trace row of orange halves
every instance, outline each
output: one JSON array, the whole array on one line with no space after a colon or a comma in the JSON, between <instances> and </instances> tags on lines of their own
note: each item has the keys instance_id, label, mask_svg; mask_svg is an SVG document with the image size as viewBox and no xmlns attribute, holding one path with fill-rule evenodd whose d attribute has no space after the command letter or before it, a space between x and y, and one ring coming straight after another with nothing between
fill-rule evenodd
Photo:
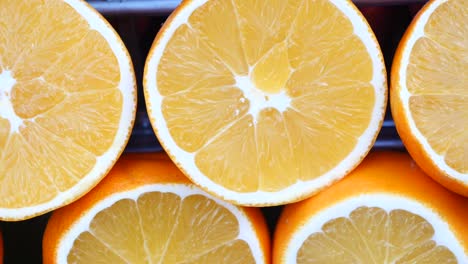
<instances>
[{"instance_id":1,"label":"row of orange halves","mask_svg":"<svg viewBox=\"0 0 468 264\"><path fill-rule=\"evenodd\" d=\"M168 263L229 263L270 262L304 263L393 262L467 262L467 254L463 215L465 198L446 190L423 175L410 159L397 154L373 154L365 161L380 129L387 105L387 76L381 51L373 33L365 19L351 1L325 0L282 1L196 0L182 2L161 28L148 55L143 78L146 106L154 130L171 161L161 156L133 156L117 161L127 143L133 125L136 106L135 78L130 57L119 37L103 17L82 0L20 1L0 3L0 25L8 25L8 30L0 31L0 205L0 219L20 221L68 205L54 212L44 237L44 258L45 262ZM467 2L460 0L433 0L423 7L408 29L396 53L391 75L390 103L394 120L400 136L412 158L425 173L452 191L467 196L467 145L466 33ZM289 203L278 225L272 255L269 249L268 234L258 210L238 206L269 206Z\"/></svg>"}]
</instances>

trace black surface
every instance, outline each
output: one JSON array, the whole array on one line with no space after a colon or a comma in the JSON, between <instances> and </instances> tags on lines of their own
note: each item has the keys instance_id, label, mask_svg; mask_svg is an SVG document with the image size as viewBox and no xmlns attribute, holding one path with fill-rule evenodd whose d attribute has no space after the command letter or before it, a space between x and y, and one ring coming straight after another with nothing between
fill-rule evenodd
<instances>
[{"instance_id":1,"label":"black surface","mask_svg":"<svg viewBox=\"0 0 468 264\"><path fill-rule=\"evenodd\" d=\"M160 27L173 7L173 1L164 0L154 1L122 1L88 1L103 13L115 28L124 41L132 56L138 83L139 100L136 122L126 152L162 151L154 134L147 117L141 85L141 80L145 58L154 38ZM41 263L41 246L42 236L49 214L18 222L0 222L4 235L5 257L5 264L21 263ZM387 66L387 71L389 72L393 54L400 39L412 16L409 11L408 6L402 3L426 2L424 1L397 1L391 2L379 0L361 1L363 9L374 6L384 4L387 12L380 20L386 21L386 26L382 26L374 17L371 23L381 44ZM385 120L374 149L393 149L404 150L388 110ZM270 230L274 230L275 224L282 207L272 207L261 209L266 217ZM130 2L145 2L147 8L145 12L138 12L123 8ZM155 11L151 8L162 4L172 5Z\"/></svg>"},{"instance_id":2,"label":"black surface","mask_svg":"<svg viewBox=\"0 0 468 264\"><path fill-rule=\"evenodd\" d=\"M103 14L112 16L133 15L165 15L170 12L180 4L181 0L161 0L157 1L141 0L87 0L91 5ZM352 0L355 4L360 5L387 6L402 5L412 3L423 3L428 1L426 0Z\"/></svg>"}]
</instances>

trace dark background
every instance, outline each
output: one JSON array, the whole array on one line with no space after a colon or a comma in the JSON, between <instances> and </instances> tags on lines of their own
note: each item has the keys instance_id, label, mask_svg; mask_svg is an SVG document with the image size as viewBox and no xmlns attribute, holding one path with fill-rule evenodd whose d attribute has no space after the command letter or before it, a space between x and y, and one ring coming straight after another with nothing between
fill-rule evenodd
<instances>
[{"instance_id":1,"label":"dark background","mask_svg":"<svg viewBox=\"0 0 468 264\"><path fill-rule=\"evenodd\" d=\"M138 85L139 98L137 115L135 125L126 152L162 151L149 123L146 112L141 83L144 63L149 49L160 27L170 13L180 1L174 0L91 0L87 1L107 18L122 38L131 54L135 69ZM390 71L393 55L398 43L411 20L426 0L354 0L356 4L361 10L376 34L383 51L388 73ZM42 235L50 213L29 220L17 222L0 222L4 240L4 264L42 263L41 251ZM388 109L383 127L373 149L393 149L405 151L396 131ZM271 230L273 230L282 207L262 208Z\"/></svg>"}]
</instances>

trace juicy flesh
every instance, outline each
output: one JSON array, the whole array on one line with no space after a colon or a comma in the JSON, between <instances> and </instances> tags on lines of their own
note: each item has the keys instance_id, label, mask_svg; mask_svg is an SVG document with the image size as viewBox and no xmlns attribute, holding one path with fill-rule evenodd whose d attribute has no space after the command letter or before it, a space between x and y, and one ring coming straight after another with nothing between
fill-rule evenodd
<instances>
[{"instance_id":1,"label":"juicy flesh","mask_svg":"<svg viewBox=\"0 0 468 264\"><path fill-rule=\"evenodd\" d=\"M377 207L360 207L352 211L348 218L342 217L330 220L322 226L322 231L310 235L302 245L297 254L297 264L314 263L396 263L402 264L408 263L458 263L454 255L447 247L439 245L432 239L434 232L432 225L419 215L403 210L393 210L389 212Z\"/></svg>"},{"instance_id":2,"label":"juicy flesh","mask_svg":"<svg viewBox=\"0 0 468 264\"><path fill-rule=\"evenodd\" d=\"M450 0L440 5L429 18L424 30L424 37L418 39L411 51L410 60L407 70L407 88L410 93L409 104L409 109L417 128L427 140L431 148L438 154L442 156L448 166L461 173L468 174L468 41L468 5L466 1L460 1Z\"/></svg>"},{"instance_id":3,"label":"juicy flesh","mask_svg":"<svg viewBox=\"0 0 468 264\"><path fill-rule=\"evenodd\" d=\"M369 125L375 100L374 89L370 82L374 76L371 59L364 44L353 32L353 26L349 20L337 7L325 0L291 0L257 1L227 0L223 1L209 1L194 11L186 22L177 29L166 46L158 66L157 78L159 93L163 96L162 112L171 136L179 147L194 155L196 165L202 173L215 182L229 189L242 192L263 191L277 191L298 181L315 179L337 166L354 148L358 139Z\"/></svg>"},{"instance_id":4,"label":"juicy flesh","mask_svg":"<svg viewBox=\"0 0 468 264\"><path fill-rule=\"evenodd\" d=\"M91 222L89 230L80 234L74 243L68 257L68 263L255 263L250 248L246 242L237 238L239 234L239 224L237 218L229 211L212 200L202 195L191 195L184 198L172 193L149 192L142 195L136 200L125 199L118 202L98 213Z\"/></svg>"},{"instance_id":5,"label":"juicy flesh","mask_svg":"<svg viewBox=\"0 0 468 264\"><path fill-rule=\"evenodd\" d=\"M98 33L90 28L88 23L73 9L61 1L54 0L46 1L0 1L0 79L4 80L9 79L12 87L0 82L0 208L16 208L35 205L48 201L73 186L91 170L96 162L96 158L104 153L111 145L119 124L122 105L122 96L118 87L120 76L116 57L103 37Z\"/></svg>"}]
</instances>

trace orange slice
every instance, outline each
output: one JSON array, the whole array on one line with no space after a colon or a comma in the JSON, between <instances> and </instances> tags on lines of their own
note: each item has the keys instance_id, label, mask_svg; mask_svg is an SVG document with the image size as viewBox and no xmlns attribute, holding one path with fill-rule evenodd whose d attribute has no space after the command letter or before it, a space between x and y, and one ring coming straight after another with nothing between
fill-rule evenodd
<instances>
[{"instance_id":1,"label":"orange slice","mask_svg":"<svg viewBox=\"0 0 468 264\"><path fill-rule=\"evenodd\" d=\"M44 234L43 247L44 263L208 263L270 263L269 237L265 221L258 208L240 208L212 197L193 185L166 156L137 154L123 157L115 166L106 178L84 197L73 203L54 212L49 221Z\"/></svg>"},{"instance_id":2,"label":"orange slice","mask_svg":"<svg viewBox=\"0 0 468 264\"><path fill-rule=\"evenodd\" d=\"M468 228L466 221L468 214L468 199L447 190L424 174L407 154L394 152L372 153L346 178L309 199L286 207L282 213L276 228L274 243L273 263L437 263L465 263L468 259Z\"/></svg>"},{"instance_id":3,"label":"orange slice","mask_svg":"<svg viewBox=\"0 0 468 264\"><path fill-rule=\"evenodd\" d=\"M84 1L75 0L25 1L0 1L0 220L21 220L41 214L71 202L88 191L107 173L122 151L128 140L133 124L136 107L135 79L129 55L118 35L104 19Z\"/></svg>"},{"instance_id":4,"label":"orange slice","mask_svg":"<svg viewBox=\"0 0 468 264\"><path fill-rule=\"evenodd\" d=\"M289 203L309 196L342 177L356 166L368 152L374 142L382 121L386 103L386 74L380 50L371 30L363 17L350 1L313 0L293 1L194 0L183 2L166 22L157 36L147 59L144 76L144 88L147 107L153 127L161 143L174 161L196 184L216 196L237 204L259 206Z\"/></svg>"},{"instance_id":5,"label":"orange slice","mask_svg":"<svg viewBox=\"0 0 468 264\"><path fill-rule=\"evenodd\" d=\"M448 1L431 1L423 7L409 27L398 48L392 69L391 107L396 126L402 140L411 155L422 169L436 180L448 188L463 195L468 196L468 40L468 1L450 0Z\"/></svg>"}]
</instances>

